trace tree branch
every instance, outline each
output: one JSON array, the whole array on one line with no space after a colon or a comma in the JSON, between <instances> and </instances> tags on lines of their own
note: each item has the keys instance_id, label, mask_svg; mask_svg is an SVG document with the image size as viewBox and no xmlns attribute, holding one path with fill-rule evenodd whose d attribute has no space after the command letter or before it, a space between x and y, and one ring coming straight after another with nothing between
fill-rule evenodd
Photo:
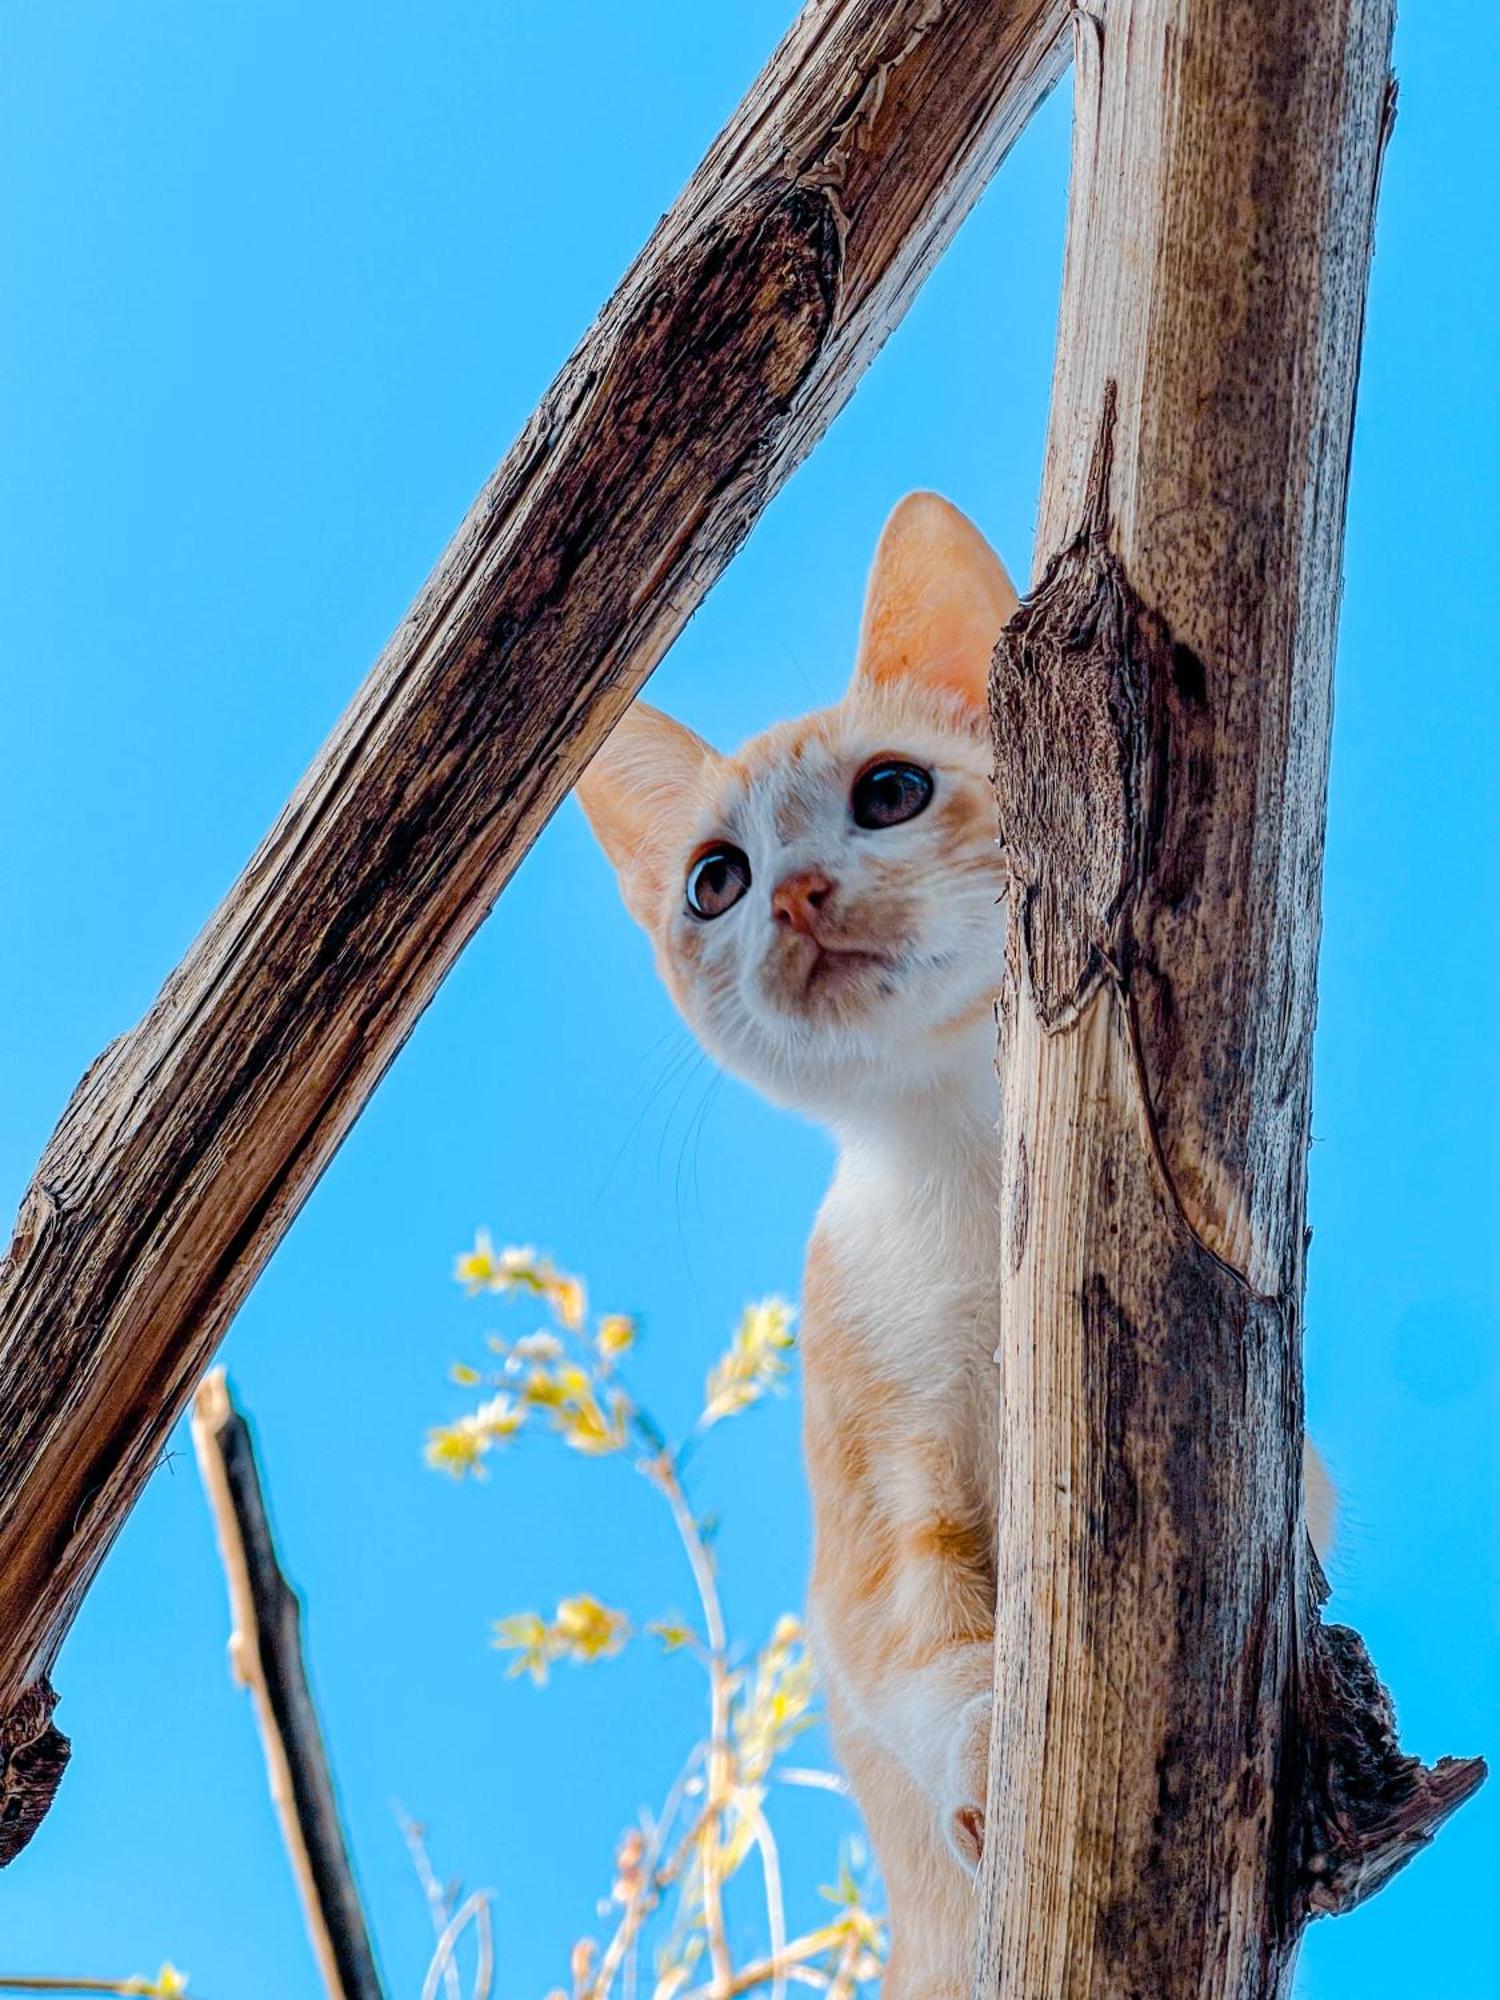
<instances>
[{"instance_id":1,"label":"tree branch","mask_svg":"<svg viewBox=\"0 0 1500 2000\"><path fill-rule=\"evenodd\" d=\"M1105 19L1080 14L1069 238L1035 587L999 642L992 685L1000 817L1012 877L1010 959L1002 1002L1002 1401L996 1689L977 1994L1075 2000L1269 2000L1285 1991L1306 1917L1356 1901L1405 1861L1484 1775L1477 1761L1425 1770L1397 1752L1388 1704L1356 1640L1319 1624L1300 1503L1306 1144L1331 681L1349 446L1379 163L1388 121L1390 0L1112 0Z\"/></svg>"},{"instance_id":2,"label":"tree branch","mask_svg":"<svg viewBox=\"0 0 1500 2000\"><path fill-rule=\"evenodd\" d=\"M247 1422L233 1403L223 1370L215 1370L200 1384L193 1401L192 1434L229 1589L232 1624L230 1655L235 1677L250 1691L265 1754L270 1790L328 2000L384 2000L370 1939L340 1824L332 1780L302 1657L299 1602L279 1566Z\"/></svg>"},{"instance_id":3,"label":"tree branch","mask_svg":"<svg viewBox=\"0 0 1500 2000\"><path fill-rule=\"evenodd\" d=\"M802 15L529 422L266 840L142 1023L107 1050L82 1079L26 1193L0 1284L0 1392L9 1446L0 1475L0 1719L48 1669L80 1599L230 1318L430 998L546 821L772 497L831 420L1064 62L1065 0L818 0Z\"/></svg>"}]
</instances>

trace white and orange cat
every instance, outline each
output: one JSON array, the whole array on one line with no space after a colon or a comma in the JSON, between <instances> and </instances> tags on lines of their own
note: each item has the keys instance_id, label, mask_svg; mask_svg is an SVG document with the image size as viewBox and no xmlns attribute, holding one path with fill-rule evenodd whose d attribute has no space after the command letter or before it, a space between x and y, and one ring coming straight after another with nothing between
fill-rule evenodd
<instances>
[{"instance_id":1,"label":"white and orange cat","mask_svg":"<svg viewBox=\"0 0 1500 2000\"><path fill-rule=\"evenodd\" d=\"M1001 977L1005 921L985 696L991 651L1018 600L1002 564L975 528L943 499L919 492L898 505L877 546L852 684L838 705L771 730L729 758L642 702L627 712L578 790L685 1021L724 1066L833 1131L840 1158L809 1247L804 1294L805 1450L815 1519L809 1618L838 1749L870 1831L888 1892L892 1935L886 2000L946 2000L969 1990L974 1875L983 1837L994 1621L997 1482L998 1168L994 1003Z\"/></svg>"}]
</instances>

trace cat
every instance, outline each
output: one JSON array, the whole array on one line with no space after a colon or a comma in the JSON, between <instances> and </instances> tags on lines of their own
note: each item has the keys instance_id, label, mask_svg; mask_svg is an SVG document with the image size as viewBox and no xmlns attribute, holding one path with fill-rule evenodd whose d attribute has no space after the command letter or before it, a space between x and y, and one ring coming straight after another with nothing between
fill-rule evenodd
<instances>
[{"instance_id":1,"label":"cat","mask_svg":"<svg viewBox=\"0 0 1500 2000\"><path fill-rule=\"evenodd\" d=\"M804 1445L815 1522L808 1623L823 1680L834 1741L868 1828L890 1902L886 2000L952 2000L970 1990L975 1873L982 1848L990 1720L996 1565L999 1241L995 1000L1004 963L1005 911L986 704L990 654L1018 599L999 557L962 513L933 493L912 493L895 508L876 547L851 686L835 706L771 729L730 758L641 701L626 713L577 790L680 1013L723 1067L832 1130L840 1156L809 1245L803 1297Z\"/></svg>"}]
</instances>

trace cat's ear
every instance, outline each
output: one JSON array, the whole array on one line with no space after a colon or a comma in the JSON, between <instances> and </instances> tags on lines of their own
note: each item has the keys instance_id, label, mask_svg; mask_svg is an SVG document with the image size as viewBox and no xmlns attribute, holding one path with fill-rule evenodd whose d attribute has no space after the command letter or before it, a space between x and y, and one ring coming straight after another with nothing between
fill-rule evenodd
<instances>
[{"instance_id":1,"label":"cat's ear","mask_svg":"<svg viewBox=\"0 0 1500 2000\"><path fill-rule=\"evenodd\" d=\"M1000 632L1017 607L1018 596L1002 563L975 526L957 509L933 492L916 492L901 500L889 518L878 543L866 596L854 681L881 684L907 679L957 694L968 704L984 708L991 655Z\"/></svg>"},{"instance_id":2,"label":"cat's ear","mask_svg":"<svg viewBox=\"0 0 1500 2000\"><path fill-rule=\"evenodd\" d=\"M681 860L682 828L700 802L704 777L718 761L717 753L691 730L639 700L626 712L579 782L575 791L593 830L617 871L626 904L641 924L650 929L658 909L666 872Z\"/></svg>"}]
</instances>

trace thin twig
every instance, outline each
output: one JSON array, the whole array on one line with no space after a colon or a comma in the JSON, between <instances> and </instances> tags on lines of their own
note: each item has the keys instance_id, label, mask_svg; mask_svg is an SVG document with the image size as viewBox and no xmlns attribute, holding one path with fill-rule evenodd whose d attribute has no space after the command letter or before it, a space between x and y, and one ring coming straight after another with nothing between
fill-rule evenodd
<instances>
[{"instance_id":1,"label":"thin twig","mask_svg":"<svg viewBox=\"0 0 1500 2000\"><path fill-rule=\"evenodd\" d=\"M657 1871L654 1879L658 1890L671 1886L681 1873L686 1863L701 1841L705 1826L714 1808L706 1805L683 1834L670 1855Z\"/></svg>"},{"instance_id":2,"label":"thin twig","mask_svg":"<svg viewBox=\"0 0 1500 2000\"><path fill-rule=\"evenodd\" d=\"M849 2000L856 1988L855 1967L859 1958L861 1947L857 1935L851 1930L845 1939L834 1976L827 1990L830 2000Z\"/></svg>"},{"instance_id":3,"label":"thin twig","mask_svg":"<svg viewBox=\"0 0 1500 2000\"><path fill-rule=\"evenodd\" d=\"M128 2000L141 2000L159 1990L155 1983L136 1978L121 1980L90 1978L73 1978L39 1975L0 1975L0 1993L43 1993L63 1995L105 1995L126 1996Z\"/></svg>"},{"instance_id":4,"label":"thin twig","mask_svg":"<svg viewBox=\"0 0 1500 2000\"><path fill-rule=\"evenodd\" d=\"M395 1809L402 1834L427 1902L433 1927L435 1941L441 1939L451 1915L449 1899L431 1864L420 1825L398 1805ZM457 1966L450 1958L444 1977L447 2000L461 2000L461 1989Z\"/></svg>"},{"instance_id":5,"label":"thin twig","mask_svg":"<svg viewBox=\"0 0 1500 2000\"><path fill-rule=\"evenodd\" d=\"M787 1947L784 1904L778 1849L765 1815L749 1794L739 1791L735 1798L736 1807L750 1827L753 1838L761 1856L767 1908L767 1921L771 1947L770 1957L777 1968L773 1976L772 2000L785 2000L786 1975L783 1961Z\"/></svg>"},{"instance_id":6,"label":"thin twig","mask_svg":"<svg viewBox=\"0 0 1500 2000\"><path fill-rule=\"evenodd\" d=\"M709 1662L711 1718L706 1802L701 1839L704 1930L714 1975L712 1990L722 2000L732 1991L733 1972L723 1914L718 1821L729 1792L729 1690L726 1629L711 1561L669 1455L663 1454L649 1469L666 1497L686 1552L702 1606L709 1645Z\"/></svg>"},{"instance_id":7,"label":"thin twig","mask_svg":"<svg viewBox=\"0 0 1500 2000\"><path fill-rule=\"evenodd\" d=\"M844 1797L849 1796L849 1787L846 1781L836 1773L816 1768L785 1766L771 1773L777 1782L795 1786L822 1790Z\"/></svg>"},{"instance_id":8,"label":"thin twig","mask_svg":"<svg viewBox=\"0 0 1500 2000\"><path fill-rule=\"evenodd\" d=\"M383 1993L338 1814L327 1758L302 1659L299 1604L278 1562L247 1422L234 1406L223 1370L212 1371L200 1384L193 1402L192 1434L228 1584L232 1623L230 1654L235 1677L250 1691L266 1760L270 1790L318 1966L330 2000L383 2000Z\"/></svg>"},{"instance_id":9,"label":"thin twig","mask_svg":"<svg viewBox=\"0 0 1500 2000\"><path fill-rule=\"evenodd\" d=\"M779 1976L795 1977L795 1969L842 1944L848 1950L846 1927L842 1923L823 1927L788 1944L778 1959L770 1956L752 1962L732 1977L724 2000L736 2000L738 1996L771 1982ZM684 2000L713 2000L718 1989L712 1982L692 1990Z\"/></svg>"},{"instance_id":10,"label":"thin twig","mask_svg":"<svg viewBox=\"0 0 1500 2000\"><path fill-rule=\"evenodd\" d=\"M0 1994L114 1995L124 1996L124 2000L152 2000L163 1993L161 1978L172 1970L165 1965L154 1981L138 1975L119 1980L104 1978L73 1978L49 1975L0 1974Z\"/></svg>"},{"instance_id":11,"label":"thin twig","mask_svg":"<svg viewBox=\"0 0 1500 2000\"><path fill-rule=\"evenodd\" d=\"M589 2000L605 2000L621 1965L637 1939L642 1922L659 1900L651 1875L643 1870L628 1897L621 1921L600 1961L599 1968L589 1988Z\"/></svg>"},{"instance_id":12,"label":"thin twig","mask_svg":"<svg viewBox=\"0 0 1500 2000\"><path fill-rule=\"evenodd\" d=\"M423 1985L421 2000L436 2000L439 1982L451 1964L458 1940L471 1921L475 1922L479 1932L479 1952L473 2000L485 2000L493 1980L493 1959L488 1907L491 1892L482 1890L473 1892L453 1915L439 1939Z\"/></svg>"},{"instance_id":13,"label":"thin twig","mask_svg":"<svg viewBox=\"0 0 1500 2000\"><path fill-rule=\"evenodd\" d=\"M684 1763L665 1799L660 1816L652 1826L644 1865L651 1882L651 1906L653 1910L659 1903L667 1879L659 1872L662 1851L680 1811L693 1773L703 1756L703 1746L698 1744ZM625 2000L636 2000L640 1932L638 1928L631 1939L625 1959L623 1991Z\"/></svg>"},{"instance_id":14,"label":"thin twig","mask_svg":"<svg viewBox=\"0 0 1500 2000\"><path fill-rule=\"evenodd\" d=\"M475 1922L477 1935L475 1976L471 2000L490 2000L493 1987L495 1966L493 1928L489 1898L485 1897L477 1910Z\"/></svg>"}]
</instances>

